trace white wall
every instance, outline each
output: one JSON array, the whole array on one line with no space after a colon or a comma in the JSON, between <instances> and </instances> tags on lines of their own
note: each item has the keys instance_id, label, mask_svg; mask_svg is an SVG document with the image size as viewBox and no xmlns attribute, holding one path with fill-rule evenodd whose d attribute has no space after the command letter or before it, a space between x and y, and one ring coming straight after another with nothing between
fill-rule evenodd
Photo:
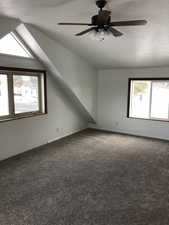
<instances>
[{"instance_id":1,"label":"white wall","mask_svg":"<svg viewBox=\"0 0 169 225\"><path fill-rule=\"evenodd\" d=\"M86 122L77 109L75 105L74 105L64 96L63 92L58 89L56 82L52 78L48 72L47 75L47 87L48 109L48 114L46 115L28 118L16 120L5 122L0 123L0 161L11 156L21 153L25 151L44 144L48 142L58 138L75 132L86 127ZM0 56L0 66L26 67L27 68L41 69L42 67L39 63L34 61L30 59L25 59L16 57Z\"/></svg>"},{"instance_id":2,"label":"white wall","mask_svg":"<svg viewBox=\"0 0 169 225\"><path fill-rule=\"evenodd\" d=\"M18 57L12 56L10 55L0 54L0 66L9 67L23 68L34 69L44 69L41 63L38 61L34 59L30 58Z\"/></svg>"},{"instance_id":3,"label":"white wall","mask_svg":"<svg viewBox=\"0 0 169 225\"><path fill-rule=\"evenodd\" d=\"M94 120L96 116L97 88L97 83L96 81L97 77L97 73L96 69L82 58L63 46L55 40L52 39L35 27L34 26L26 25L21 24L17 29L18 32L26 42L27 44L38 57L44 62L46 61L44 54L48 59L47 66L51 63L57 69L54 71L59 71L54 73L56 77L60 77L76 96L79 100L85 109L91 116ZM38 43L38 48L35 43L34 45L33 42ZM29 37L31 33L31 39ZM53 66L49 66L49 68Z\"/></svg>"},{"instance_id":4,"label":"white wall","mask_svg":"<svg viewBox=\"0 0 169 225\"><path fill-rule=\"evenodd\" d=\"M119 132L122 132L132 134L165 139L169 139L169 122L150 121L138 119L131 119L127 118L127 106L128 84L128 77L169 77L169 68L146 68L144 69L125 69L103 70L98 71L98 97L97 120L97 126L101 128Z\"/></svg>"}]
</instances>

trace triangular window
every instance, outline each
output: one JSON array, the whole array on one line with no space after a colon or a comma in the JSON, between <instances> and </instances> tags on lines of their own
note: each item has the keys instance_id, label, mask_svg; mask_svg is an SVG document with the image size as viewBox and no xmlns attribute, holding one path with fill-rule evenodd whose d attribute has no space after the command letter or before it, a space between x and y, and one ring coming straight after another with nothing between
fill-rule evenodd
<instances>
[{"instance_id":1,"label":"triangular window","mask_svg":"<svg viewBox=\"0 0 169 225\"><path fill-rule=\"evenodd\" d=\"M26 47L24 45L19 39L13 32L12 32L8 34L1 39L0 40L0 54L4 54L23 57L29 58L33 58L33 57Z\"/></svg>"}]
</instances>

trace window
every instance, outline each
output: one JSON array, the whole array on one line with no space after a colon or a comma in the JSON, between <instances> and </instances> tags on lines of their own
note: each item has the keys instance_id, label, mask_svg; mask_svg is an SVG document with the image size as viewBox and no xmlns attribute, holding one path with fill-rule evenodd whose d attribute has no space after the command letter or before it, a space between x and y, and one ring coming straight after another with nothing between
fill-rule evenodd
<instances>
[{"instance_id":1,"label":"window","mask_svg":"<svg viewBox=\"0 0 169 225\"><path fill-rule=\"evenodd\" d=\"M39 101L38 82L38 77L36 76L30 76L18 75L14 75L13 77L14 95L14 101L15 113L21 113L39 111Z\"/></svg>"},{"instance_id":2,"label":"window","mask_svg":"<svg viewBox=\"0 0 169 225\"><path fill-rule=\"evenodd\" d=\"M24 57L29 58L33 58L33 57L28 50L15 34L12 32L8 34L1 39L0 40L0 53L3 54L11 55L16 56Z\"/></svg>"},{"instance_id":3,"label":"window","mask_svg":"<svg viewBox=\"0 0 169 225\"><path fill-rule=\"evenodd\" d=\"M135 78L133 79L129 79L129 89L128 110L128 117L135 118L139 118L156 120L160 120L169 121L169 78L149 78L143 79Z\"/></svg>"},{"instance_id":4,"label":"window","mask_svg":"<svg viewBox=\"0 0 169 225\"><path fill-rule=\"evenodd\" d=\"M8 84L7 75L3 74L0 74L0 116L5 116L9 114L9 110L8 97Z\"/></svg>"},{"instance_id":5,"label":"window","mask_svg":"<svg viewBox=\"0 0 169 225\"><path fill-rule=\"evenodd\" d=\"M45 71L31 70L27 69L7 68L0 68L0 121L7 120L15 119L23 117L27 117L37 115L46 114L46 80Z\"/></svg>"}]
</instances>

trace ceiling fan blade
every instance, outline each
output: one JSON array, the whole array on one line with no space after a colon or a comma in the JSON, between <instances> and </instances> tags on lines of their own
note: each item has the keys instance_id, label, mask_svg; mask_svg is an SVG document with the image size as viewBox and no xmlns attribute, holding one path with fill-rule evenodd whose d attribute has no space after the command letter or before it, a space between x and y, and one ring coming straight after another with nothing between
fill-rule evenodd
<instances>
[{"instance_id":1,"label":"ceiling fan blade","mask_svg":"<svg viewBox=\"0 0 169 225\"><path fill-rule=\"evenodd\" d=\"M109 30L115 37L119 37L123 35L124 34L119 31L111 27L110 26Z\"/></svg>"},{"instance_id":2,"label":"ceiling fan blade","mask_svg":"<svg viewBox=\"0 0 169 225\"><path fill-rule=\"evenodd\" d=\"M90 28L81 32L75 35L77 36L81 36L93 30L95 30L95 27L91 27L93 28Z\"/></svg>"},{"instance_id":3,"label":"ceiling fan blade","mask_svg":"<svg viewBox=\"0 0 169 225\"><path fill-rule=\"evenodd\" d=\"M85 23L58 23L58 25L80 25L91 26L93 24Z\"/></svg>"},{"instance_id":4,"label":"ceiling fan blade","mask_svg":"<svg viewBox=\"0 0 169 225\"><path fill-rule=\"evenodd\" d=\"M133 20L129 21L121 21L111 22L110 25L113 26L132 26L143 25L147 24L147 21L145 20Z\"/></svg>"}]
</instances>

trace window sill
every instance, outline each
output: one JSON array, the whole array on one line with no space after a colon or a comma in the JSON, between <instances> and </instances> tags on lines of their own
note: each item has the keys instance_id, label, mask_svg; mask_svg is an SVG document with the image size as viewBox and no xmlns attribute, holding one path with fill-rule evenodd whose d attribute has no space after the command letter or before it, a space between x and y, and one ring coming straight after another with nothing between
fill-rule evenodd
<instances>
[{"instance_id":1,"label":"window sill","mask_svg":"<svg viewBox=\"0 0 169 225\"><path fill-rule=\"evenodd\" d=\"M166 119L162 120L164 119L158 119L152 118L150 119L146 118L132 117L127 116L128 119L132 119L141 120L153 121L164 122L169 122L169 120L164 120Z\"/></svg>"},{"instance_id":2,"label":"window sill","mask_svg":"<svg viewBox=\"0 0 169 225\"><path fill-rule=\"evenodd\" d=\"M45 115L47 115L47 112L41 113L43 112L34 112L36 113L31 113L19 114L12 117L4 117L2 118L1 116L0 121L0 123L11 121L21 119L33 117Z\"/></svg>"}]
</instances>

